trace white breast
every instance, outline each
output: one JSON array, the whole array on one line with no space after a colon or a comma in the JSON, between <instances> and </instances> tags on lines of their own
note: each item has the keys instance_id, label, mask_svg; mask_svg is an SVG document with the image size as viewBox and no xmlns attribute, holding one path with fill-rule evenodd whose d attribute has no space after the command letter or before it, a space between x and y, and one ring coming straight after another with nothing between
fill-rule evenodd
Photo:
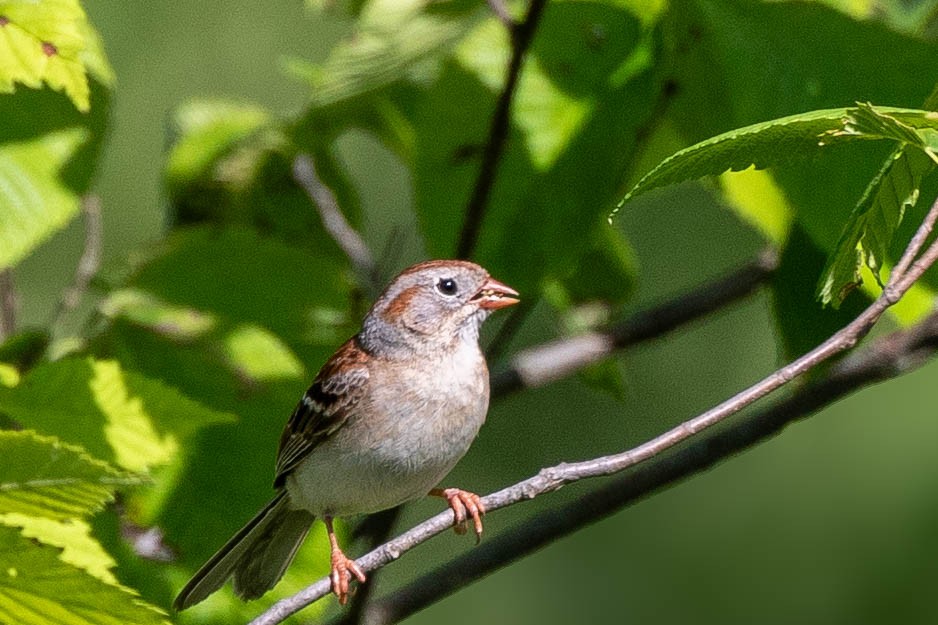
<instances>
[{"instance_id":1,"label":"white breast","mask_svg":"<svg viewBox=\"0 0 938 625\"><path fill-rule=\"evenodd\" d=\"M440 482L466 452L484 421L488 403L488 375L482 355L475 341L463 341L460 348L446 360L422 361L418 367L370 368L372 392L341 429L314 449L287 479L287 487L294 505L308 510L317 515L329 514L339 516L383 510L426 494Z\"/></svg>"}]
</instances>

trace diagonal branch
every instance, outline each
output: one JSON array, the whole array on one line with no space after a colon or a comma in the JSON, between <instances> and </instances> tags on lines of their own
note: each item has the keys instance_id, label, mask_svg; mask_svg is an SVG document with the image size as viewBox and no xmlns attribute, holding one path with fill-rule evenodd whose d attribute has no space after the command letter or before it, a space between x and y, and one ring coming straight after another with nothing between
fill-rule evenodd
<instances>
[{"instance_id":1,"label":"diagonal branch","mask_svg":"<svg viewBox=\"0 0 938 625\"><path fill-rule=\"evenodd\" d=\"M102 215L100 198L94 194L82 197L81 205L85 230L84 246L76 268L72 284L65 290L54 314L52 325L59 325L65 316L77 307L100 266L102 253L103 233Z\"/></svg>"},{"instance_id":2,"label":"diagonal branch","mask_svg":"<svg viewBox=\"0 0 938 625\"><path fill-rule=\"evenodd\" d=\"M10 336L15 332L16 326L16 320L17 298L12 268L0 269L0 341Z\"/></svg>"},{"instance_id":3,"label":"diagonal branch","mask_svg":"<svg viewBox=\"0 0 938 625\"><path fill-rule=\"evenodd\" d=\"M325 229L346 255L360 280L373 298L380 292L381 285L378 268L370 249L359 234L345 218L332 191L318 177L313 159L309 155L299 154L293 161L293 178L302 187L316 207Z\"/></svg>"},{"instance_id":4,"label":"diagonal branch","mask_svg":"<svg viewBox=\"0 0 938 625\"><path fill-rule=\"evenodd\" d=\"M488 202L496 177L496 172L504 152L509 131L511 106L516 89L524 59L547 0L531 0L527 12L523 20L517 23L512 22L511 35L511 54L505 84L497 100L487 140L483 150L480 168L472 194L467 205L457 249L457 258L471 258L476 245ZM500 6L498 2L490 4L494 7Z\"/></svg>"},{"instance_id":5,"label":"diagonal branch","mask_svg":"<svg viewBox=\"0 0 938 625\"><path fill-rule=\"evenodd\" d=\"M933 242L913 263L901 263L897 268L908 267L905 271L894 270L881 295L853 321L813 350L715 407L643 444L621 453L579 462L561 464L541 470L537 475L484 497L482 501L489 512L554 491L567 484L588 478L615 474L656 456L667 457L662 454L704 430L722 421L835 355L851 348L870 330L886 309L893 305L938 258L938 242ZM452 511L444 511L358 559L357 563L366 572L377 569L399 558L402 554L452 526L454 519ZM252 621L252 625L270 625L277 623L330 592L330 579L324 578L292 596L278 602ZM938 199L936 199L907 249L907 255L914 256L923 245L938 218ZM710 463L726 456L706 451Z\"/></svg>"},{"instance_id":6,"label":"diagonal branch","mask_svg":"<svg viewBox=\"0 0 938 625\"><path fill-rule=\"evenodd\" d=\"M660 456L653 461L618 476L611 482L561 507L544 511L501 533L477 548L425 574L368 606L363 620L371 625L381 625L398 622L475 581L559 539L600 520L678 481L703 471L723 460L777 434L787 425L811 414L864 387L907 373L935 355L938 350L938 312L914 327L882 338L854 358L839 364L822 380L801 388L796 393L768 408L750 416L733 427L698 439L674 453Z\"/></svg>"},{"instance_id":7,"label":"diagonal branch","mask_svg":"<svg viewBox=\"0 0 938 625\"><path fill-rule=\"evenodd\" d=\"M569 375L588 365L599 361L616 351L663 335L703 316L751 294L773 275L779 263L775 250L767 249L752 261L722 277L707 283L662 304L637 313L623 323L605 331L564 339L523 350L513 357L509 368L492 376L492 395L498 397L528 388L538 387Z\"/></svg>"}]
</instances>

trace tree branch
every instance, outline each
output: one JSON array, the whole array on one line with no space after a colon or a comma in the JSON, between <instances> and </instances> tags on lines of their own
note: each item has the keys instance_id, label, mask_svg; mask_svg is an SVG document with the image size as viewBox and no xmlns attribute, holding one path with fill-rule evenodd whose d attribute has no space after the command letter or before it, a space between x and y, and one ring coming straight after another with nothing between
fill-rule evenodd
<instances>
[{"instance_id":1,"label":"tree branch","mask_svg":"<svg viewBox=\"0 0 938 625\"><path fill-rule=\"evenodd\" d=\"M510 127L510 111L524 59L547 0L530 0L527 12L523 20L518 23L511 22L511 55L504 87L497 100L487 140L483 150L479 173L467 206L457 250L457 258L470 258L475 248L490 194L495 182L497 168L503 155ZM489 2L498 16L498 2Z\"/></svg>"},{"instance_id":2,"label":"tree branch","mask_svg":"<svg viewBox=\"0 0 938 625\"><path fill-rule=\"evenodd\" d=\"M103 235L103 230L100 197L92 194L82 197L82 208L85 230L85 237L83 251L76 267L74 279L72 283L64 292L53 317L52 325L58 325L67 314L76 308L100 266Z\"/></svg>"},{"instance_id":3,"label":"tree branch","mask_svg":"<svg viewBox=\"0 0 938 625\"><path fill-rule=\"evenodd\" d=\"M373 625L382 625L398 622L463 587L559 539L600 520L668 486L711 467L723 460L777 434L787 425L811 414L864 387L908 372L922 364L938 350L938 312L911 329L898 332L879 340L853 359L837 364L825 379L802 388L786 399L741 421L732 428L698 439L674 453L659 456L653 461L618 476L611 482L559 508L543 511L505 531L471 551L427 573L367 607L363 621Z\"/></svg>"},{"instance_id":4,"label":"tree branch","mask_svg":"<svg viewBox=\"0 0 938 625\"><path fill-rule=\"evenodd\" d=\"M300 154L295 157L293 164L293 178L305 191L318 211L324 227L346 255L362 284L366 286L371 296L377 296L381 288L379 271L373 255L364 240L345 218L332 191L321 181L316 172L313 159L305 154Z\"/></svg>"},{"instance_id":5,"label":"tree branch","mask_svg":"<svg viewBox=\"0 0 938 625\"><path fill-rule=\"evenodd\" d=\"M12 270L10 267L0 270L0 342L10 336L15 332L16 324L16 319L17 299Z\"/></svg>"},{"instance_id":6,"label":"tree branch","mask_svg":"<svg viewBox=\"0 0 938 625\"><path fill-rule=\"evenodd\" d=\"M492 376L492 395L498 397L525 389L541 386L571 374L585 366L599 361L618 350L662 335L751 294L774 273L778 265L778 258L775 250L767 249L757 258L725 276L700 286L658 306L639 312L623 323L606 331L563 339L521 351L513 357L509 368Z\"/></svg>"},{"instance_id":7,"label":"tree branch","mask_svg":"<svg viewBox=\"0 0 938 625\"><path fill-rule=\"evenodd\" d=\"M881 295L853 321L816 348L724 402L645 443L625 452L579 462L561 464L541 470L537 475L484 497L482 501L489 512L554 491L567 484L584 479L618 473L656 456L668 459L663 454L698 433L720 422L833 356L853 347L873 326L885 310L895 303L938 258L938 242L933 242L913 263L904 260L915 256L924 244L938 218L938 199L936 199L892 274ZM358 559L357 563L366 572L379 568L398 558L404 553L454 525L453 511L444 511ZM278 602L252 621L252 625L270 625L277 623L330 592L330 580L324 578L292 596ZM703 457L707 466L727 455L715 454L705 447Z\"/></svg>"}]
</instances>

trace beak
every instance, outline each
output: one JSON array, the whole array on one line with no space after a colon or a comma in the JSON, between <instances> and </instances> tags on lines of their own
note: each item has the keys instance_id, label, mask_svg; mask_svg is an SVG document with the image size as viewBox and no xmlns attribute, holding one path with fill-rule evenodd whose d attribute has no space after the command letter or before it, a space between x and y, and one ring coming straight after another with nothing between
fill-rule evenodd
<instances>
[{"instance_id":1,"label":"beak","mask_svg":"<svg viewBox=\"0 0 938 625\"><path fill-rule=\"evenodd\" d=\"M490 277L483 285L479 291L473 296L472 301L478 303L479 307L485 309L493 310L502 308L516 304L520 301L517 297L519 294L512 288Z\"/></svg>"}]
</instances>

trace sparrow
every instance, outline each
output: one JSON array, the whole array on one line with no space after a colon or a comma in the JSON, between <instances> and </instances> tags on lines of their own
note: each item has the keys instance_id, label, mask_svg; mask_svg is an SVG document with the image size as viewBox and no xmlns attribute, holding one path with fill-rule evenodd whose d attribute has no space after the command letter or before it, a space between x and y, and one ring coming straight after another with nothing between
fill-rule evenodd
<instances>
[{"instance_id":1,"label":"sparrow","mask_svg":"<svg viewBox=\"0 0 938 625\"><path fill-rule=\"evenodd\" d=\"M341 550L332 525L335 518L378 512L429 494L445 498L453 510L456 532L464 533L470 517L478 540L481 535L484 508L478 495L461 489L436 487L467 451L485 420L489 399L489 372L479 344L480 327L492 311L518 303L518 292L491 277L480 265L460 260L432 260L413 265L394 278L366 315L359 333L343 344L323 366L289 418L281 436L275 470L273 499L196 572L174 600L174 609L183 610L204 600L232 577L235 594L246 600L258 598L279 582L317 517L325 523L331 548L331 586L341 605L347 602L352 577L364 583L364 571Z\"/></svg>"}]
</instances>

